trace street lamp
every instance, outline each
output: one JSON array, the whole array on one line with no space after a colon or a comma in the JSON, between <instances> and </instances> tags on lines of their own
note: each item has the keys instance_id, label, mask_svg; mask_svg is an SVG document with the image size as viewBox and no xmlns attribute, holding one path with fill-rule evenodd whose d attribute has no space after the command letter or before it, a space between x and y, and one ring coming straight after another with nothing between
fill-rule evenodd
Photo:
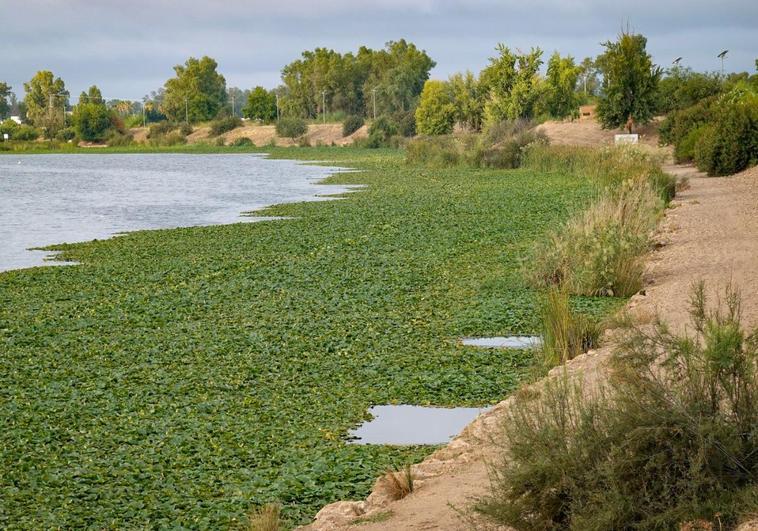
<instances>
[{"instance_id":1,"label":"street lamp","mask_svg":"<svg viewBox=\"0 0 758 531\"><path fill-rule=\"evenodd\" d=\"M680 62L683 58L680 56L673 60L672 64L676 66L678 66Z\"/></svg>"},{"instance_id":2,"label":"street lamp","mask_svg":"<svg viewBox=\"0 0 758 531\"><path fill-rule=\"evenodd\" d=\"M721 59L721 74L723 78L724 72L724 59L728 52L728 50L725 50L716 56Z\"/></svg>"}]
</instances>

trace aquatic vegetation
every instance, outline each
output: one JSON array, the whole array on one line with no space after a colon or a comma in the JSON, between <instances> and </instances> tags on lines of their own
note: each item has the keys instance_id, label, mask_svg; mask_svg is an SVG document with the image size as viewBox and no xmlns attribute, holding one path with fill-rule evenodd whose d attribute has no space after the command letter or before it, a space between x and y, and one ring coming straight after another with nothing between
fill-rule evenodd
<instances>
[{"instance_id":1,"label":"aquatic vegetation","mask_svg":"<svg viewBox=\"0 0 758 531\"><path fill-rule=\"evenodd\" d=\"M482 406L504 398L530 370L533 352L468 348L458 345L456 337L538 333L539 297L522 277L519 263L534 241L559 225L591 196L591 186L580 177L532 172L464 169L431 170L406 167L400 151L330 148L273 150L274 156L324 160L366 171L335 175L329 181L370 185L340 201L281 205L264 212L293 219L247 224L139 232L108 240L58 247L82 266L33 269L0 274L0 420L1 528L115 528L148 527L223 528L242 524L249 509L277 502L288 524L307 522L324 503L365 496L378 476L395 463L419 461L429 449L349 445L343 438L366 417L370 405L394 403ZM602 311L601 300L586 298L583 310Z\"/></svg>"}]
</instances>

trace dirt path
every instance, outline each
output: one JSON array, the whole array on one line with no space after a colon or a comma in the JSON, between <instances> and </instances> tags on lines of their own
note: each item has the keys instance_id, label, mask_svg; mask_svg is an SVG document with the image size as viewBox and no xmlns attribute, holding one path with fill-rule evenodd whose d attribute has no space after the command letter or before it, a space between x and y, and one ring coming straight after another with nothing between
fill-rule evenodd
<instances>
[{"instance_id":1,"label":"dirt path","mask_svg":"<svg viewBox=\"0 0 758 531\"><path fill-rule=\"evenodd\" d=\"M732 177L706 178L691 168L670 166L666 170L689 178L689 188L681 192L668 211L657 236L659 247L649 258L645 294L633 297L629 304L630 310L640 316L659 314L676 329L688 325L687 304L692 282L706 280L710 292L720 291L730 279L742 292L744 322L750 328L758 326L758 167ZM403 500L389 501L380 480L370 498L360 502L341 502L325 507L308 530L359 529L364 531L393 530L460 530L472 528L472 523L463 519L472 500L486 493L489 483L486 462L494 456L492 436L497 433L499 420L511 401L505 400L478 418L447 446L414 467L417 490ZM566 367L571 374L589 381L596 379L610 356L610 349L606 348L575 358Z\"/></svg>"}]
</instances>

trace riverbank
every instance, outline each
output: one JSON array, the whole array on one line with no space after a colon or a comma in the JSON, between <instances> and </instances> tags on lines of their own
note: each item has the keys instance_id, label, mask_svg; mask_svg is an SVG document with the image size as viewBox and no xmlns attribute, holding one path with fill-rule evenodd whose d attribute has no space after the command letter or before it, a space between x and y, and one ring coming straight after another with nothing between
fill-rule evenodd
<instances>
[{"instance_id":1,"label":"riverbank","mask_svg":"<svg viewBox=\"0 0 758 531\"><path fill-rule=\"evenodd\" d=\"M658 314L677 332L683 332L690 323L689 307L692 284L704 280L713 301L728 282L732 283L742 294L742 318L747 330L758 328L758 272L754 266L758 252L758 168L753 168L732 177L709 178L690 167L670 166L665 171L689 178L689 186L678 194L657 232L657 247L648 257L645 292L633 297L627 306L630 313L638 322L646 322ZM402 500L392 501L384 490L384 483L378 482L371 496L366 501L342 502L325 508L310 529L317 531L352 529L360 522L360 529L368 531L410 530L457 530L477 526L483 530L492 527L488 522L478 520L470 510L473 503L487 495L490 482L489 463L498 463L503 419L514 402L509 397L472 423L452 442L413 468L417 480L414 492ZM565 367L567 373L587 386L607 380L613 345L571 359ZM741 530L758 529L758 521L742 525ZM551 376L563 376L564 367L552 370ZM545 382L538 382L532 389L534 393Z\"/></svg>"},{"instance_id":2,"label":"riverbank","mask_svg":"<svg viewBox=\"0 0 758 531\"><path fill-rule=\"evenodd\" d=\"M37 268L0 274L0 335L9 369L2 375L0 409L10 422L0 437L5 451L1 462L6 511L0 517L2 527L161 526L233 526L252 507L278 501L291 525L307 523L319 508L336 499L362 499L384 469L420 460L435 449L427 447L394 448L345 444L347 432L365 419L370 405L400 403L446 406L481 406L498 402L532 373L531 353L522 351L484 351L459 345L459 336L537 333L539 327L536 293L525 284L519 265L533 242L584 205L593 192L585 180L558 174L542 175L523 170L426 169L406 165L401 151L329 148L299 149L270 149L272 157L307 159L363 171L329 177L330 184L365 184L368 188L335 202L280 205L262 212L290 220L131 233L115 239L52 247L82 265L69 268ZM601 315L618 301L585 297L582 307ZM260 152L252 149L224 148L224 152Z\"/></svg>"}]
</instances>

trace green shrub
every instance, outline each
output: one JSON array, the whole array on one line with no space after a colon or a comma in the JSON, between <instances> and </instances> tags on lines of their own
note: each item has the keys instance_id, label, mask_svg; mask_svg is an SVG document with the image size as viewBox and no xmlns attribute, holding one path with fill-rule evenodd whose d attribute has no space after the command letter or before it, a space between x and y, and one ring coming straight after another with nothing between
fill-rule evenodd
<instances>
[{"instance_id":1,"label":"green shrub","mask_svg":"<svg viewBox=\"0 0 758 531\"><path fill-rule=\"evenodd\" d=\"M133 114L125 117L125 128L135 128L142 127L143 123L143 118L142 114Z\"/></svg>"},{"instance_id":2,"label":"green shrub","mask_svg":"<svg viewBox=\"0 0 758 531\"><path fill-rule=\"evenodd\" d=\"M40 137L40 132L35 128L29 125L21 124L14 130L12 132L10 136L12 140L25 141L31 141L35 140Z\"/></svg>"},{"instance_id":3,"label":"green shrub","mask_svg":"<svg viewBox=\"0 0 758 531\"><path fill-rule=\"evenodd\" d=\"M461 148L456 139L450 136L437 136L435 137L418 137L409 141L406 147L406 162L410 164L421 165L432 167L449 167L457 165L462 162L462 157Z\"/></svg>"},{"instance_id":4,"label":"green shrub","mask_svg":"<svg viewBox=\"0 0 758 531\"><path fill-rule=\"evenodd\" d=\"M149 126L147 137L149 139L165 135L173 131L179 127L175 123L168 121L162 121L153 124Z\"/></svg>"},{"instance_id":5,"label":"green shrub","mask_svg":"<svg viewBox=\"0 0 758 531\"><path fill-rule=\"evenodd\" d=\"M186 123L184 123L180 126L179 130L182 135L187 136L193 133L193 128L190 124Z\"/></svg>"},{"instance_id":6,"label":"green shrub","mask_svg":"<svg viewBox=\"0 0 758 531\"><path fill-rule=\"evenodd\" d=\"M210 136L218 136L243 125L241 119L235 116L229 116L214 120L210 125Z\"/></svg>"},{"instance_id":7,"label":"green shrub","mask_svg":"<svg viewBox=\"0 0 758 531\"><path fill-rule=\"evenodd\" d=\"M295 117L284 117L279 120L276 125L276 132L279 137L285 137L293 139L305 135L308 130L307 124L303 119Z\"/></svg>"},{"instance_id":8,"label":"green shrub","mask_svg":"<svg viewBox=\"0 0 758 531\"><path fill-rule=\"evenodd\" d=\"M398 111L392 115L392 121L394 122L398 135L408 138L415 136L417 132L415 116L413 111Z\"/></svg>"},{"instance_id":9,"label":"green shrub","mask_svg":"<svg viewBox=\"0 0 758 531\"><path fill-rule=\"evenodd\" d=\"M543 298L541 308L543 345L541 353L543 367L550 368L559 365L597 346L599 342L601 327L595 320L583 314L577 313L570 307L568 291L564 287L550 286Z\"/></svg>"},{"instance_id":10,"label":"green shrub","mask_svg":"<svg viewBox=\"0 0 758 531\"><path fill-rule=\"evenodd\" d=\"M497 523L525 530L564 529L679 529L682 523L704 518L724 529L733 529L740 519L755 513L758 498L758 330L748 336L740 326L739 297L727 289L725 308L707 309L702 284L695 289L691 313L697 336L675 336L660 322L653 331L631 330L618 350L611 381L590 393L562 378L549 382L542 392L517 394L514 405L503 418L502 459L493 466L491 492L476 507Z\"/></svg>"},{"instance_id":11,"label":"green shrub","mask_svg":"<svg viewBox=\"0 0 758 531\"><path fill-rule=\"evenodd\" d=\"M712 127L708 125L702 125L690 130L674 147L674 158L677 163L685 163L692 162L695 157L695 149L696 145L706 128Z\"/></svg>"},{"instance_id":12,"label":"green shrub","mask_svg":"<svg viewBox=\"0 0 758 531\"><path fill-rule=\"evenodd\" d=\"M585 210L574 216L559 230L554 232L545 240L537 244L531 262L527 265L529 274L538 286L564 285L572 294L596 296L629 296L637 292L642 286L643 263L641 257L650 247L651 235L663 210L665 203L647 179L628 179L617 190L609 191Z\"/></svg>"},{"instance_id":13,"label":"green shrub","mask_svg":"<svg viewBox=\"0 0 758 531\"><path fill-rule=\"evenodd\" d=\"M711 122L714 115L714 109L716 101L716 97L710 97L702 100L693 106L670 113L663 121L659 128L660 143L670 145L677 145L691 130Z\"/></svg>"},{"instance_id":14,"label":"green shrub","mask_svg":"<svg viewBox=\"0 0 758 531\"><path fill-rule=\"evenodd\" d=\"M544 133L531 130L527 130L518 132L507 138L499 141L495 144L490 146L481 146L473 151L471 155L471 162L473 166L495 168L510 169L520 167L526 150L531 146L535 144L545 145L549 142L547 137Z\"/></svg>"},{"instance_id":15,"label":"green shrub","mask_svg":"<svg viewBox=\"0 0 758 531\"><path fill-rule=\"evenodd\" d=\"M130 134L124 134L117 131L112 131L106 139L107 146L127 146L133 144L133 136Z\"/></svg>"},{"instance_id":16,"label":"green shrub","mask_svg":"<svg viewBox=\"0 0 758 531\"><path fill-rule=\"evenodd\" d=\"M186 144L188 139L178 131L172 131L166 134L156 135L149 137L149 141L150 145L157 146L170 146Z\"/></svg>"},{"instance_id":17,"label":"green shrub","mask_svg":"<svg viewBox=\"0 0 758 531\"><path fill-rule=\"evenodd\" d=\"M246 137L239 137L234 140L230 145L236 147L253 147L254 145L253 141L250 138Z\"/></svg>"},{"instance_id":18,"label":"green shrub","mask_svg":"<svg viewBox=\"0 0 758 531\"><path fill-rule=\"evenodd\" d=\"M343 125L342 132L342 136L345 137L349 136L359 129L364 125L364 121L363 117L355 115L350 115L344 120Z\"/></svg>"},{"instance_id":19,"label":"green shrub","mask_svg":"<svg viewBox=\"0 0 758 531\"><path fill-rule=\"evenodd\" d=\"M694 158L699 169L706 172L710 175L727 175L739 172L758 161L758 96L752 103L732 103L721 106L712 126L702 127L694 146Z\"/></svg>"},{"instance_id":20,"label":"green shrub","mask_svg":"<svg viewBox=\"0 0 758 531\"><path fill-rule=\"evenodd\" d=\"M16 122L10 119L0 122L0 138L4 134L8 134L10 139L13 137L12 133L20 126Z\"/></svg>"},{"instance_id":21,"label":"green shrub","mask_svg":"<svg viewBox=\"0 0 758 531\"><path fill-rule=\"evenodd\" d=\"M76 130L72 127L69 127L62 129L55 134L55 139L61 142L67 142L73 140L76 136Z\"/></svg>"}]
</instances>

